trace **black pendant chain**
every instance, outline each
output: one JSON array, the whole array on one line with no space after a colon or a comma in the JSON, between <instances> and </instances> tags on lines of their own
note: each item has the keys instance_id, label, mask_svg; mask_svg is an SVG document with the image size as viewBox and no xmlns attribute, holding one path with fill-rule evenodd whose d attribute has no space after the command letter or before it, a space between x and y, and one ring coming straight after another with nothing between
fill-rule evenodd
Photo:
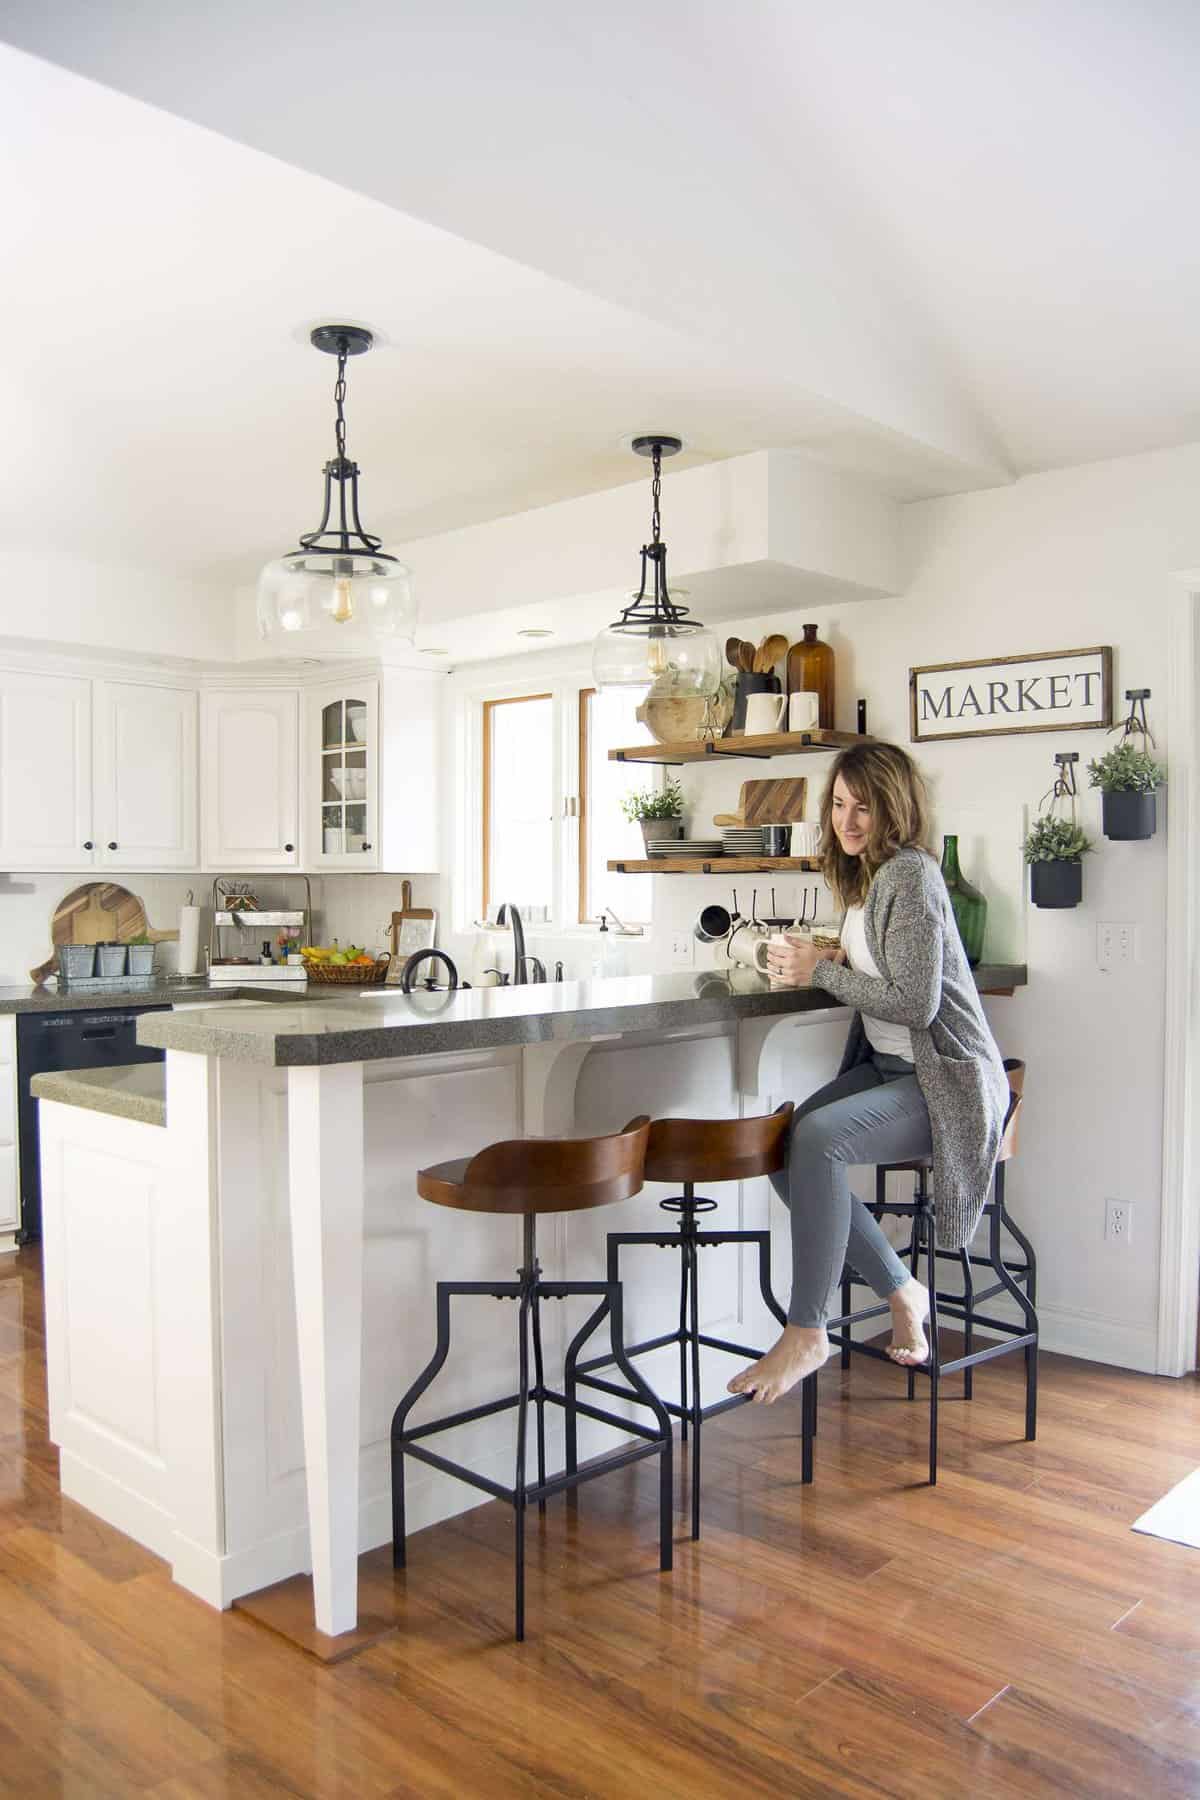
<instances>
[{"instance_id":1,"label":"black pendant chain","mask_svg":"<svg viewBox=\"0 0 1200 1800\"><path fill-rule=\"evenodd\" d=\"M337 457L340 462L344 463L346 459L346 437L344 407L346 395L346 367L348 356L348 342L343 336L338 342L337 376L334 391L336 413L335 420L335 437Z\"/></svg>"},{"instance_id":2,"label":"black pendant chain","mask_svg":"<svg viewBox=\"0 0 1200 1800\"><path fill-rule=\"evenodd\" d=\"M660 515L661 481L661 466L662 454L660 445L655 444L652 453L652 543L658 545L660 541L661 520Z\"/></svg>"}]
</instances>

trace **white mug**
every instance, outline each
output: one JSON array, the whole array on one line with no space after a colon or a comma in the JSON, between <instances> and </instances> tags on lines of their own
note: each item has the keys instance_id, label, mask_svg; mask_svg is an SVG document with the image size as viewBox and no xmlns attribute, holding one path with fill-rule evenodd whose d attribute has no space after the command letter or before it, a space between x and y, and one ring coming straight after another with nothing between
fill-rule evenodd
<instances>
[{"instance_id":1,"label":"white mug","mask_svg":"<svg viewBox=\"0 0 1200 1800\"><path fill-rule=\"evenodd\" d=\"M817 727L819 718L819 695L814 691L802 690L792 693L788 702L788 726L790 731L799 732Z\"/></svg>"},{"instance_id":2,"label":"white mug","mask_svg":"<svg viewBox=\"0 0 1200 1800\"><path fill-rule=\"evenodd\" d=\"M797 821L792 824L791 844L793 856L806 857L814 857L819 853L821 829L819 823Z\"/></svg>"},{"instance_id":3,"label":"white mug","mask_svg":"<svg viewBox=\"0 0 1200 1800\"><path fill-rule=\"evenodd\" d=\"M728 945L729 959L764 976L767 972L767 955L769 944L783 935L779 932L764 933L747 926L735 932Z\"/></svg>"},{"instance_id":4,"label":"white mug","mask_svg":"<svg viewBox=\"0 0 1200 1800\"><path fill-rule=\"evenodd\" d=\"M744 735L760 735L778 732L782 727L787 708L787 699L783 694L759 693L750 695L747 699Z\"/></svg>"}]
</instances>

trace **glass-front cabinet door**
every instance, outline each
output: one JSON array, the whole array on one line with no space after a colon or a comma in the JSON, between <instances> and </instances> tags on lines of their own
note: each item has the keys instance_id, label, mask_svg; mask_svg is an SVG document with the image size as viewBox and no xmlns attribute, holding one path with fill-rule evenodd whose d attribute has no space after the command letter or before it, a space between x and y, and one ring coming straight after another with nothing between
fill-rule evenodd
<instances>
[{"instance_id":1,"label":"glass-front cabinet door","mask_svg":"<svg viewBox=\"0 0 1200 1800\"><path fill-rule=\"evenodd\" d=\"M377 832L378 807L377 748L378 684L373 680L352 680L343 685L310 689L306 757L306 780L310 799L306 810L310 843L307 861L314 867L362 869L378 867Z\"/></svg>"}]
</instances>

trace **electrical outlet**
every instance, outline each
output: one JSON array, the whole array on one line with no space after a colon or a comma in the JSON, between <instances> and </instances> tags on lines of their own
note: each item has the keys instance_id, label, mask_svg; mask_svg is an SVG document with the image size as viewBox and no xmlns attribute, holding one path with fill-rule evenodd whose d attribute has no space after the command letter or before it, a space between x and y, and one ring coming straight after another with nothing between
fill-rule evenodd
<instances>
[{"instance_id":1,"label":"electrical outlet","mask_svg":"<svg viewBox=\"0 0 1200 1800\"><path fill-rule=\"evenodd\" d=\"M1105 1223L1105 1238L1124 1247L1132 1241L1133 1213L1132 1203L1110 1198L1106 1200Z\"/></svg>"},{"instance_id":2,"label":"electrical outlet","mask_svg":"<svg viewBox=\"0 0 1200 1800\"><path fill-rule=\"evenodd\" d=\"M1139 929L1134 923L1102 923L1097 925L1097 962L1100 969L1106 972L1141 962Z\"/></svg>"},{"instance_id":3,"label":"electrical outlet","mask_svg":"<svg viewBox=\"0 0 1200 1800\"><path fill-rule=\"evenodd\" d=\"M692 967L694 960L694 950L695 940L691 931L677 931L672 934L671 943L671 964L676 967Z\"/></svg>"}]
</instances>

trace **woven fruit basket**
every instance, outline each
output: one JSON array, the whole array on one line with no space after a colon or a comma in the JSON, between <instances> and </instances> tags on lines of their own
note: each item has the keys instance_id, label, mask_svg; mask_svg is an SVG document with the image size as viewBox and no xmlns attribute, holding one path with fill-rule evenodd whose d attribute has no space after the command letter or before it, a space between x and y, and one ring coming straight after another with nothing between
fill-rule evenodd
<instances>
[{"instance_id":1,"label":"woven fruit basket","mask_svg":"<svg viewBox=\"0 0 1200 1800\"><path fill-rule=\"evenodd\" d=\"M391 958L389 953L385 953L372 964L332 965L305 960L305 972L310 983L352 986L380 985L385 981Z\"/></svg>"}]
</instances>

